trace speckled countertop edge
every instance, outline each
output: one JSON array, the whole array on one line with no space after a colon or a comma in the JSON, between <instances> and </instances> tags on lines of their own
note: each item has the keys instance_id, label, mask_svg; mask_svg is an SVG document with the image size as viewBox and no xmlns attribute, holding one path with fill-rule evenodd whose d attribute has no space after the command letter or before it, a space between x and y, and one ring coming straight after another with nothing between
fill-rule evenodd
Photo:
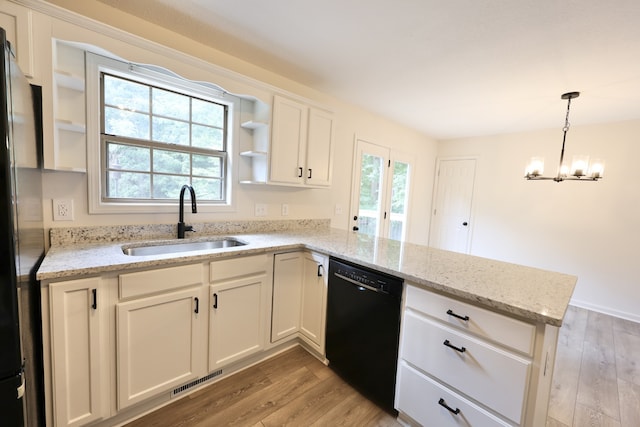
<instances>
[{"instance_id":1,"label":"speckled countertop edge","mask_svg":"<svg viewBox=\"0 0 640 427\"><path fill-rule=\"evenodd\" d=\"M411 283L532 320L560 327L577 280L574 276L431 248L424 246L373 237L342 230L323 228L313 228L308 230L300 229L259 233L230 233L223 235L246 241L248 245L213 250L149 256L126 256L122 250L122 246L131 246L132 242L87 243L52 246L37 273L38 280L53 281L80 276L93 275L137 269L164 266L177 263L202 262L224 257L304 249L308 249L347 260L400 277ZM191 240L211 240L222 236L209 236ZM135 243L141 245L157 243L157 240ZM163 240L166 244L172 240Z\"/></svg>"}]
</instances>

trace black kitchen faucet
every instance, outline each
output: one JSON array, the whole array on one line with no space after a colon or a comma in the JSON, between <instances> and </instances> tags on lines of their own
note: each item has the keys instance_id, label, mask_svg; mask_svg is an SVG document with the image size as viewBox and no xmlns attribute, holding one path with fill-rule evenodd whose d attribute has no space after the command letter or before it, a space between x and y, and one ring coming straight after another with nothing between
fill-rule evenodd
<instances>
[{"instance_id":1,"label":"black kitchen faucet","mask_svg":"<svg viewBox=\"0 0 640 427\"><path fill-rule=\"evenodd\" d=\"M179 211L178 234L178 238L182 240L185 236L185 231L194 231L192 226L184 224L184 198L185 190L189 189L191 199L191 203L192 213L197 213L196 196L195 192L192 186L188 185L183 185L180 192L179 203Z\"/></svg>"}]
</instances>

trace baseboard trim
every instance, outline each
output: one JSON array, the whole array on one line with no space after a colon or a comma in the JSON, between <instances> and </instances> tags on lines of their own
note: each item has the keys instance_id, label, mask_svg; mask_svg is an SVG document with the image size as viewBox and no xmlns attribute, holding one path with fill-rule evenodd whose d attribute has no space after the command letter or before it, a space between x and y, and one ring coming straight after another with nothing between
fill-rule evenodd
<instances>
[{"instance_id":1,"label":"baseboard trim","mask_svg":"<svg viewBox=\"0 0 640 427\"><path fill-rule=\"evenodd\" d=\"M591 303L574 299L570 300L570 305L581 308L597 312L604 314L638 323L640 323L640 315L638 314L630 313Z\"/></svg>"}]
</instances>

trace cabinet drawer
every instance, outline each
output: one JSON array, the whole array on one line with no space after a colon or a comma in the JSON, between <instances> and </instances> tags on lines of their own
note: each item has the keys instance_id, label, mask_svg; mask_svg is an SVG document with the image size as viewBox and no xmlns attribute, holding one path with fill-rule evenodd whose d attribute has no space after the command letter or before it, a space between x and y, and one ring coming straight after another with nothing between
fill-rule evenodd
<instances>
[{"instance_id":1,"label":"cabinet drawer","mask_svg":"<svg viewBox=\"0 0 640 427\"><path fill-rule=\"evenodd\" d=\"M509 424L433 380L401 361L399 367L399 372L397 394L397 409L404 413L422 425L444 427L453 426L458 427L463 426L486 427L509 426ZM452 409L448 409L442 405L446 405ZM451 411L459 411L457 414Z\"/></svg>"},{"instance_id":2,"label":"cabinet drawer","mask_svg":"<svg viewBox=\"0 0 640 427\"><path fill-rule=\"evenodd\" d=\"M479 336L496 342L531 356L533 352L535 335L535 326L497 313L450 298L413 286L406 286L406 305L448 324ZM468 320L461 319L453 314L464 318L468 316Z\"/></svg>"},{"instance_id":3,"label":"cabinet drawer","mask_svg":"<svg viewBox=\"0 0 640 427\"><path fill-rule=\"evenodd\" d=\"M462 332L437 323L418 313L407 309L404 314L404 322L401 357L413 365L517 423L521 423L531 367L531 361L490 345Z\"/></svg>"},{"instance_id":4,"label":"cabinet drawer","mask_svg":"<svg viewBox=\"0 0 640 427\"><path fill-rule=\"evenodd\" d=\"M119 291L121 299L162 292L189 286L200 285L203 283L203 266L200 264L187 265L125 274L119 276Z\"/></svg>"},{"instance_id":5,"label":"cabinet drawer","mask_svg":"<svg viewBox=\"0 0 640 427\"><path fill-rule=\"evenodd\" d=\"M219 261L211 262L210 267L210 282L217 282L233 278L264 273L266 271L268 264L268 259L266 254L261 255L231 258Z\"/></svg>"}]
</instances>

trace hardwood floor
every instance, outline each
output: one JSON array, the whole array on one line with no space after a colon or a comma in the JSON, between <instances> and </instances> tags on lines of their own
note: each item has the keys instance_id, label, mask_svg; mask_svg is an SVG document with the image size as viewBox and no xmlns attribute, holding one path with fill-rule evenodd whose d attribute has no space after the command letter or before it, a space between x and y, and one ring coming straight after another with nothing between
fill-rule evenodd
<instances>
[{"instance_id":1,"label":"hardwood floor","mask_svg":"<svg viewBox=\"0 0 640 427\"><path fill-rule=\"evenodd\" d=\"M149 426L234 426L266 427L278 425L313 426L401 426L393 417L379 409L336 376L331 370L301 348L297 347L173 403L129 424L128 427ZM559 338L547 427L578 427L594 426L640 427L640 324L573 307L569 307Z\"/></svg>"},{"instance_id":2,"label":"hardwood floor","mask_svg":"<svg viewBox=\"0 0 640 427\"><path fill-rule=\"evenodd\" d=\"M363 397L343 381L327 367L300 347L297 347L192 394L129 424L128 427L170 426L174 427L217 426L242 426L265 427L286 425L303 426L401 426L394 418Z\"/></svg>"},{"instance_id":3,"label":"hardwood floor","mask_svg":"<svg viewBox=\"0 0 640 427\"><path fill-rule=\"evenodd\" d=\"M571 427L596 426L635 427L640 426L640 324L582 309L570 306L560 331L552 391L548 415L547 427Z\"/></svg>"}]
</instances>

